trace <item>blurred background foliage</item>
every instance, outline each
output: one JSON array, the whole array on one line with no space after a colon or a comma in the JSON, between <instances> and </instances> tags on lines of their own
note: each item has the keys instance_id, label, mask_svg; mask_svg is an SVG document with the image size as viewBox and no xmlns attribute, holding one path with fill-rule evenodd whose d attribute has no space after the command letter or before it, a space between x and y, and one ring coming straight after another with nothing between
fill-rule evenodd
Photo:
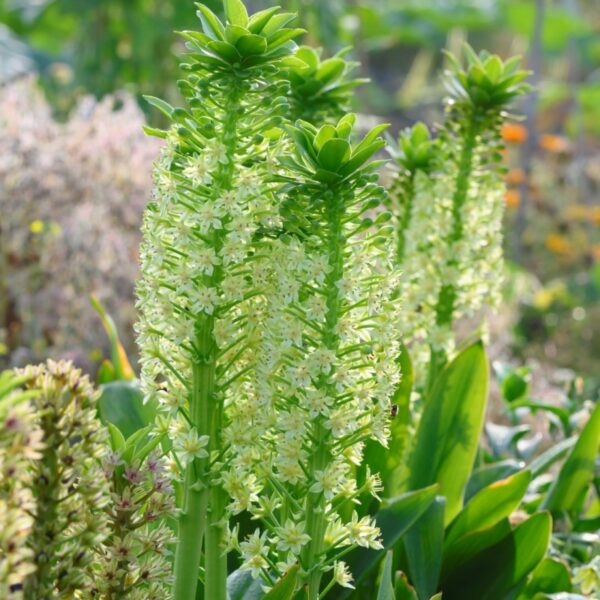
<instances>
[{"instance_id":1,"label":"blurred background foliage","mask_svg":"<svg viewBox=\"0 0 600 600\"><path fill-rule=\"evenodd\" d=\"M96 337L85 324L79 334L73 324L66 334L53 331L69 321L69 302L77 302L77 324L95 318L82 290L98 293L112 313L132 353L132 292L139 215L150 192L149 170L155 146L131 131L153 116L140 100L142 92L177 102L177 57L184 45L172 31L197 27L192 0L0 0L0 142L3 146L0 172L11 173L0 182L0 206L4 211L22 198L21 224L26 236L4 235L0 271L0 328L5 330L0 345L5 362L14 363L52 352L78 351L92 367L107 350L100 326ZM362 63L356 74L371 80L357 91L355 109L366 119L391 121L395 131L418 120L434 122L440 118L445 48L457 53L464 41L504 56L523 54L537 89L515 110L525 118L505 129L507 180L506 251L511 263L504 312L491 325L502 332L502 351L514 361L532 361L575 370L591 378L597 377L600 345L600 10L597 0L281 0L280 5L298 13L300 25L307 30L304 41L323 48L324 57L352 45L349 58ZM100 202L112 216L110 237L105 233L70 235L70 228L95 227L85 210L78 221L65 203L75 206L84 202ZM58 270L63 280L81 282L67 299L55 290L53 298L23 301L48 289L45 281L56 280L57 260L48 257L77 256ZM33 157L30 146L3 134L36 136L36 127L44 128L44 150ZM44 327L27 323L58 298L62 308ZM70 171L86 174L83 192L69 184ZM103 257L102 277L86 273L95 255ZM130 196L135 199L126 220L113 217ZM93 151L82 159L76 148L90 138ZM249 0L251 11L274 4L268 0ZM221 11L220 0L204 0L216 13ZM110 287L119 289L112 299L102 296ZM117 281L102 289L101 280L111 276ZM131 269L120 268L125 250ZM51 242L71 249L57 253ZM29 121L24 125L21 110L29 112ZM131 182L126 182L128 171L137 171ZM92 155L101 155L101 165L95 165ZM94 217L97 229L103 229L102 219ZM44 185L31 188L36 176ZM116 109L114 123L106 113ZM123 157L135 157L129 168ZM128 249L118 250L115 239Z\"/></svg>"}]
</instances>

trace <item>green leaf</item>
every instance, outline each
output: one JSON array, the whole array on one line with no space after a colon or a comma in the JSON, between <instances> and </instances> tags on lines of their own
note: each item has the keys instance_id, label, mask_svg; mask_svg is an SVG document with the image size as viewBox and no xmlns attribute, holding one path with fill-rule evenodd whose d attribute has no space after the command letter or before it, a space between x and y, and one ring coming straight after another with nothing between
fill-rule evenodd
<instances>
[{"instance_id":1,"label":"green leaf","mask_svg":"<svg viewBox=\"0 0 600 600\"><path fill-rule=\"evenodd\" d=\"M107 312L97 297L92 294L90 300L92 306L99 316L109 339L111 348L111 355L112 365L114 369L114 378L120 380L135 380L135 374L131 366L124 348L120 341L115 323L111 316Z\"/></svg>"},{"instance_id":2,"label":"green leaf","mask_svg":"<svg viewBox=\"0 0 600 600\"><path fill-rule=\"evenodd\" d=\"M347 63L343 59L337 58L330 58L321 63L316 74L316 79L324 83L328 83L342 75L346 67Z\"/></svg>"},{"instance_id":3,"label":"green leaf","mask_svg":"<svg viewBox=\"0 0 600 600\"><path fill-rule=\"evenodd\" d=\"M412 527L404 537L404 546L410 579L414 586L420 599L430 598L437 590L442 564L442 552L444 533L444 516L446 501L444 497L438 496L433 503L423 515Z\"/></svg>"},{"instance_id":4,"label":"green leaf","mask_svg":"<svg viewBox=\"0 0 600 600\"><path fill-rule=\"evenodd\" d=\"M256 34L260 34L269 21L278 11L280 7L274 7L265 9L254 14L249 18L248 25L248 29L251 33Z\"/></svg>"},{"instance_id":5,"label":"green leaf","mask_svg":"<svg viewBox=\"0 0 600 600\"><path fill-rule=\"evenodd\" d=\"M600 404L598 404L592 414L588 422L583 429L576 443L565 462L542 504L542 508L554 511L568 511L573 518L580 512L582 503L585 499L585 491L593 479L594 475L595 462L598 456L600 441Z\"/></svg>"},{"instance_id":6,"label":"green leaf","mask_svg":"<svg viewBox=\"0 0 600 600\"><path fill-rule=\"evenodd\" d=\"M243 571L238 569L232 573L227 577L227 594L228 600L262 600L265 594L262 588L262 583L260 579L253 578L250 571Z\"/></svg>"},{"instance_id":7,"label":"green leaf","mask_svg":"<svg viewBox=\"0 0 600 600\"><path fill-rule=\"evenodd\" d=\"M553 446L537 457L529 464L529 468L531 471L534 478L546 472L549 467L564 456L576 443L578 439L575 435L564 440Z\"/></svg>"},{"instance_id":8,"label":"green leaf","mask_svg":"<svg viewBox=\"0 0 600 600\"><path fill-rule=\"evenodd\" d=\"M392 578L392 572L393 554L390 550L386 555L380 584L377 596L377 600L396 600Z\"/></svg>"},{"instance_id":9,"label":"green leaf","mask_svg":"<svg viewBox=\"0 0 600 600\"><path fill-rule=\"evenodd\" d=\"M223 0L225 12L227 19L231 24L246 28L249 20L245 4L240 0Z\"/></svg>"},{"instance_id":10,"label":"green leaf","mask_svg":"<svg viewBox=\"0 0 600 600\"><path fill-rule=\"evenodd\" d=\"M501 541L506 536L510 534L512 530L510 523L508 519L503 519L488 529L471 531L453 544L452 548L443 555L442 571L440 579L443 580L460 565L465 563L486 549Z\"/></svg>"},{"instance_id":11,"label":"green leaf","mask_svg":"<svg viewBox=\"0 0 600 600\"><path fill-rule=\"evenodd\" d=\"M225 36L225 29L223 24L215 14L206 6L199 3L196 3L197 8L199 9L197 14L201 21L203 28L205 34L215 40L223 40Z\"/></svg>"},{"instance_id":12,"label":"green leaf","mask_svg":"<svg viewBox=\"0 0 600 600\"><path fill-rule=\"evenodd\" d=\"M572 589L571 579L568 567L562 562L554 558L546 557L535 569L522 592L518 597L518 600L528 600L535 597L538 593L546 593L570 592Z\"/></svg>"},{"instance_id":13,"label":"green leaf","mask_svg":"<svg viewBox=\"0 0 600 600\"><path fill-rule=\"evenodd\" d=\"M414 451L409 462L410 470L410 489L418 489L437 482L440 486L440 494L447 498L445 521L447 525L458 513L462 506L464 493L475 459L482 427L486 404L488 384L488 361L482 342L477 342L464 350L443 370L435 384L430 398L425 406L417 434Z\"/></svg>"},{"instance_id":14,"label":"green leaf","mask_svg":"<svg viewBox=\"0 0 600 600\"><path fill-rule=\"evenodd\" d=\"M395 590L396 600L418 600L416 592L409 582L405 574L401 572L399 572L396 577L395 586Z\"/></svg>"},{"instance_id":15,"label":"green leaf","mask_svg":"<svg viewBox=\"0 0 600 600\"><path fill-rule=\"evenodd\" d=\"M297 587L299 566L295 564L275 585L264 597L264 600L289 600L293 597Z\"/></svg>"},{"instance_id":16,"label":"green leaf","mask_svg":"<svg viewBox=\"0 0 600 600\"><path fill-rule=\"evenodd\" d=\"M104 423L115 425L123 434L127 438L153 421L156 410L155 405L150 402L144 404L142 395L137 383L126 381L117 381L101 386L101 395L98 401L98 410L100 418Z\"/></svg>"},{"instance_id":17,"label":"green leaf","mask_svg":"<svg viewBox=\"0 0 600 600\"><path fill-rule=\"evenodd\" d=\"M395 415L390 424L390 431L389 450L385 453L385 457L380 474L383 480L385 493L392 496L399 493L402 481L405 476L405 455L407 451L408 433L411 418L410 407L410 401L414 380L414 373L411 359L407 348L401 343L399 356L397 362L401 374L401 378L392 398L392 403L395 408Z\"/></svg>"},{"instance_id":18,"label":"green leaf","mask_svg":"<svg viewBox=\"0 0 600 600\"><path fill-rule=\"evenodd\" d=\"M125 438L121 432L116 426L111 423L107 423L107 426L111 443L111 447L114 452L121 452L125 447Z\"/></svg>"},{"instance_id":19,"label":"green leaf","mask_svg":"<svg viewBox=\"0 0 600 600\"><path fill-rule=\"evenodd\" d=\"M521 583L537 566L544 557L550 540L552 525L550 514L545 512L536 514L511 531L499 541L448 572L441 585L444 600L496 600L503 599Z\"/></svg>"},{"instance_id":20,"label":"green leaf","mask_svg":"<svg viewBox=\"0 0 600 600\"><path fill-rule=\"evenodd\" d=\"M473 471L466 488L465 495L465 501L467 501L485 487L496 481L503 479L522 470L526 464L512 459L507 459L498 462L483 466ZM530 465L533 476L535 476Z\"/></svg>"},{"instance_id":21,"label":"green leaf","mask_svg":"<svg viewBox=\"0 0 600 600\"><path fill-rule=\"evenodd\" d=\"M502 519L509 516L519 505L531 480L531 474L527 469L505 479L493 483L476 494L453 521L448 530L444 546L445 553L459 538L472 531L489 528Z\"/></svg>"},{"instance_id":22,"label":"green leaf","mask_svg":"<svg viewBox=\"0 0 600 600\"><path fill-rule=\"evenodd\" d=\"M240 37L236 43L236 47L240 54L244 56L259 55L265 52L267 48L267 43L264 37L251 34Z\"/></svg>"},{"instance_id":23,"label":"green leaf","mask_svg":"<svg viewBox=\"0 0 600 600\"><path fill-rule=\"evenodd\" d=\"M315 137L314 142L314 146L317 151L319 151L325 143L327 141L332 138L336 137L337 133L336 128L329 124L324 124L318 131Z\"/></svg>"},{"instance_id":24,"label":"green leaf","mask_svg":"<svg viewBox=\"0 0 600 600\"><path fill-rule=\"evenodd\" d=\"M377 564L388 550L392 549L407 531L428 508L434 501L438 486L431 486L424 489L407 493L388 501L384 501L384 506L375 514L375 520L382 533L382 541L384 549L376 551L365 548L357 548L348 554L347 561L357 583L363 581ZM351 594L349 590L339 591L340 598L344 598Z\"/></svg>"},{"instance_id":25,"label":"green leaf","mask_svg":"<svg viewBox=\"0 0 600 600\"><path fill-rule=\"evenodd\" d=\"M171 118L173 113L174 109L170 104L163 100L159 98L152 96L148 95L144 95L143 98L151 105L156 108L162 113L169 118Z\"/></svg>"},{"instance_id":26,"label":"green leaf","mask_svg":"<svg viewBox=\"0 0 600 600\"><path fill-rule=\"evenodd\" d=\"M319 151L318 154L318 161L320 166L325 170L335 173L350 155L350 144L345 140L337 138L333 138L326 141Z\"/></svg>"}]
</instances>

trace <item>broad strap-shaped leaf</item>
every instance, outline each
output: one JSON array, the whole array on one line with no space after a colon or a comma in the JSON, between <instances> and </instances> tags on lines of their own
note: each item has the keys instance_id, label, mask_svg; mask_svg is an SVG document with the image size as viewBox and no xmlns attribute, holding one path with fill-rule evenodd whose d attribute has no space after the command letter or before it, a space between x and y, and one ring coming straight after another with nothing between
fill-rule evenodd
<instances>
[{"instance_id":1,"label":"broad strap-shaped leaf","mask_svg":"<svg viewBox=\"0 0 600 600\"><path fill-rule=\"evenodd\" d=\"M594 476L595 461L597 460L600 447L600 404L598 404L582 431L542 504L542 508L552 511L565 511L576 517L579 513L585 498L585 493Z\"/></svg>"},{"instance_id":2,"label":"broad strap-shaped leaf","mask_svg":"<svg viewBox=\"0 0 600 600\"><path fill-rule=\"evenodd\" d=\"M416 590L419 599L427 599L434 595L438 589L439 578L442 566L442 553L444 534L444 516L446 501L444 497L438 496L421 518L414 524L404 537L404 547L410 579Z\"/></svg>"},{"instance_id":3,"label":"broad strap-shaped leaf","mask_svg":"<svg viewBox=\"0 0 600 600\"><path fill-rule=\"evenodd\" d=\"M569 569L566 564L556 559L547 556L536 568L533 572L526 585L516 600L530 600L534 598L538 598L537 594L551 594L565 592L571 592L572 586Z\"/></svg>"},{"instance_id":4,"label":"broad strap-shaped leaf","mask_svg":"<svg viewBox=\"0 0 600 600\"><path fill-rule=\"evenodd\" d=\"M548 512L543 512L532 516L506 535L499 541L448 572L441 584L444 600L498 600L506 598L509 593L515 590L538 565L544 557L550 540L552 525L552 520Z\"/></svg>"},{"instance_id":5,"label":"broad strap-shaped leaf","mask_svg":"<svg viewBox=\"0 0 600 600\"><path fill-rule=\"evenodd\" d=\"M384 563L379 589L378 588L377 600L396 600L392 577L393 556L393 552L388 551Z\"/></svg>"},{"instance_id":6,"label":"broad strap-shaped leaf","mask_svg":"<svg viewBox=\"0 0 600 600\"><path fill-rule=\"evenodd\" d=\"M499 462L484 465L474 470L468 482L465 492L465 501L469 501L474 495L489 485L516 473L524 469L525 463L521 461L517 461L513 459L507 459ZM529 470L532 470L530 465Z\"/></svg>"},{"instance_id":7,"label":"broad strap-shaped leaf","mask_svg":"<svg viewBox=\"0 0 600 600\"><path fill-rule=\"evenodd\" d=\"M519 505L531 480L531 474L527 469L505 479L493 483L475 495L452 522L446 535L445 544L445 551L451 548L452 544L471 531L489 528L502 519L509 516Z\"/></svg>"},{"instance_id":8,"label":"broad strap-shaped leaf","mask_svg":"<svg viewBox=\"0 0 600 600\"><path fill-rule=\"evenodd\" d=\"M420 421L414 450L410 460L410 488L417 489L437 482L440 486L440 492L447 500L445 523L450 523L462 508L465 487L469 479L476 456L486 406L488 386L488 361L482 342L477 342L464 350L443 370L435 384Z\"/></svg>"},{"instance_id":9,"label":"broad strap-shaped leaf","mask_svg":"<svg viewBox=\"0 0 600 600\"><path fill-rule=\"evenodd\" d=\"M243 571L238 569L232 573L227 578L227 594L228 600L262 600L265 594L262 588L262 583L260 579L253 578L251 572L246 570Z\"/></svg>"}]
</instances>

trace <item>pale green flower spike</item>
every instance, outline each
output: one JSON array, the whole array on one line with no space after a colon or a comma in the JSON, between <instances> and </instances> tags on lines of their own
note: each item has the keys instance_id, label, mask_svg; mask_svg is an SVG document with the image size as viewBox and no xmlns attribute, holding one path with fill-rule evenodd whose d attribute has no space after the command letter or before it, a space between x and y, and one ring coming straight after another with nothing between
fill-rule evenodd
<instances>
[{"instance_id":1,"label":"pale green flower spike","mask_svg":"<svg viewBox=\"0 0 600 600\"><path fill-rule=\"evenodd\" d=\"M303 121L288 129L297 147L293 157L282 157L285 200L281 208L285 233L271 244L269 315L264 324L253 390L237 405L231 426L232 442L237 451L235 481L228 487L237 504L262 519L266 532L257 533L241 544L243 566L269 583L272 576L284 573L299 557L310 600L318 598L322 574L335 568L333 582L347 587L352 581L343 564L336 562L344 548L356 546L380 548L380 534L369 516L361 519L351 509L361 494L380 491L380 478L367 472L365 484L356 483L356 468L361 465L364 443L371 439L387 444L390 398L399 379L395 361L399 345L385 328L396 318L397 305L388 301L398 283L389 252L389 213L379 210L386 196L373 172L380 162L367 162L385 144L378 136L387 125L377 127L355 146L350 142L355 116L350 114L335 124L316 128ZM257 483L254 498L238 493L253 476Z\"/></svg>"},{"instance_id":2,"label":"pale green flower spike","mask_svg":"<svg viewBox=\"0 0 600 600\"><path fill-rule=\"evenodd\" d=\"M155 167L156 193L146 212L141 256L142 278L138 287L138 340L141 351L143 389L147 395L157 397L163 411L156 428L170 434L183 488L174 567L174 599L195 599L200 566L203 570L204 598L224 600L226 595L227 557L226 548L231 542L227 524L229 441L228 426L231 407L240 396L253 362L252 349L261 327L261 295L263 290L261 237L279 227L278 210L272 193L276 151L273 142L288 107L289 86L280 71L290 67L296 46L291 40L303 30L286 27L295 17L274 7L249 16L241 0L225 0L226 23L222 23L205 5L197 4L202 30L181 32L190 50L181 66L188 76L178 83L188 107L175 109L154 97L148 100L174 122L169 132L149 131L167 139L167 146ZM239 482L239 497L254 498L252 481Z\"/></svg>"},{"instance_id":3,"label":"pale green flower spike","mask_svg":"<svg viewBox=\"0 0 600 600\"><path fill-rule=\"evenodd\" d=\"M423 368L429 363L428 385L432 384L453 349L453 323L457 318L474 315L485 305L493 305L498 300L502 278L502 223L504 187L500 164L502 144L499 129L508 116L504 110L513 99L530 89L524 82L529 73L518 69L519 57L504 62L498 57L482 52L479 56L467 45L465 51L467 64L464 68L449 54L450 66L446 80L448 91L446 118L438 139L432 141L425 126L420 123L400 135L398 150L393 153L400 171L391 191L397 242L397 260L404 274L398 293L404 305L403 317L399 323L404 342L410 345L419 378L424 381Z\"/></svg>"}]
</instances>

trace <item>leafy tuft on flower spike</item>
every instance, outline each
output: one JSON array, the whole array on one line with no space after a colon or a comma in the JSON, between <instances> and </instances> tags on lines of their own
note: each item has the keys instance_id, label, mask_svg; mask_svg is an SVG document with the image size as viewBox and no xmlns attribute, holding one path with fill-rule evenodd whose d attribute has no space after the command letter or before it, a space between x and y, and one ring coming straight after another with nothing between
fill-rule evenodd
<instances>
[{"instance_id":1,"label":"leafy tuft on flower spike","mask_svg":"<svg viewBox=\"0 0 600 600\"><path fill-rule=\"evenodd\" d=\"M452 53L445 52L452 66L447 75L446 86L453 101L470 105L475 112L499 111L508 105L514 98L531 91L531 86L524 82L531 73L527 71L519 69L521 58L516 56L505 62L498 56L483 51L478 54L466 43L464 49L467 64L464 68Z\"/></svg>"},{"instance_id":2,"label":"leafy tuft on flower spike","mask_svg":"<svg viewBox=\"0 0 600 600\"><path fill-rule=\"evenodd\" d=\"M308 122L300 121L287 128L296 145L299 160L283 159L283 164L303 176L307 180L313 179L320 183L338 183L350 178L368 174L381 165L383 161L374 161L366 164L375 154L385 146L385 141L377 136L389 126L385 124L374 127L358 144L352 145L349 138L356 120L354 113L341 118L336 126L325 124L318 129Z\"/></svg>"},{"instance_id":3,"label":"leafy tuft on flower spike","mask_svg":"<svg viewBox=\"0 0 600 600\"><path fill-rule=\"evenodd\" d=\"M360 63L347 61L344 58L351 48L343 49L330 58L321 60L321 49L316 50L307 46L302 46L296 51L295 56L301 62L291 65L287 75L290 80L292 112L295 118L290 120L302 119L316 125L323 122L338 121L350 108L352 91L357 87L367 82L368 79L352 77L352 73Z\"/></svg>"}]
</instances>

